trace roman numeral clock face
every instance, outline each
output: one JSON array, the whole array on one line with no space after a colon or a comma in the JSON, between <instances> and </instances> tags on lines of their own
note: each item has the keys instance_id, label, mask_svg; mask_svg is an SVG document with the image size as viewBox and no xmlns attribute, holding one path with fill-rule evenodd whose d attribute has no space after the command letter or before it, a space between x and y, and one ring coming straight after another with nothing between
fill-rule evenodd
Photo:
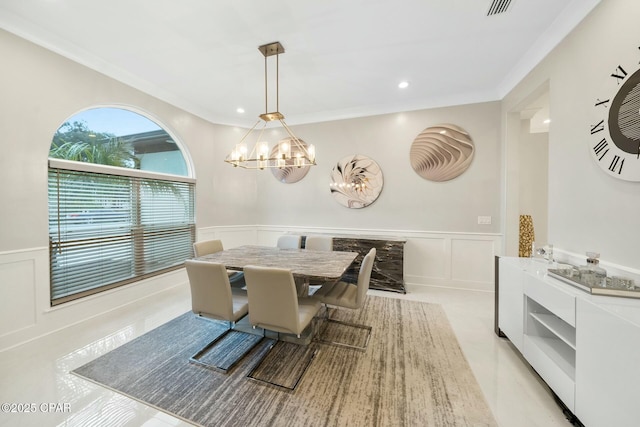
<instances>
[{"instance_id":1,"label":"roman numeral clock face","mask_svg":"<svg viewBox=\"0 0 640 427\"><path fill-rule=\"evenodd\" d=\"M591 154L598 165L607 173L616 178L629 181L640 181L640 70L637 59L629 65L618 65L605 82L609 93L595 101L596 118L591 125Z\"/></svg>"}]
</instances>

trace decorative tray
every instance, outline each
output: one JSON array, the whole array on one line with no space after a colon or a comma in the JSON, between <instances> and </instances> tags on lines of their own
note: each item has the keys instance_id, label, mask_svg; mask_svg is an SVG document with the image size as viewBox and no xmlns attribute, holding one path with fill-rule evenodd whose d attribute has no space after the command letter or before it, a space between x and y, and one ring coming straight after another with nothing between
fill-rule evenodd
<instances>
[{"instance_id":1,"label":"decorative tray","mask_svg":"<svg viewBox=\"0 0 640 427\"><path fill-rule=\"evenodd\" d=\"M607 277L604 284L597 284L589 283L581 278L577 268L568 268L566 269L547 269L549 276L560 280L586 292L596 295L601 295L622 297L629 298L640 298L640 288L631 279L623 279L626 283L626 285L619 284L620 278Z\"/></svg>"}]
</instances>

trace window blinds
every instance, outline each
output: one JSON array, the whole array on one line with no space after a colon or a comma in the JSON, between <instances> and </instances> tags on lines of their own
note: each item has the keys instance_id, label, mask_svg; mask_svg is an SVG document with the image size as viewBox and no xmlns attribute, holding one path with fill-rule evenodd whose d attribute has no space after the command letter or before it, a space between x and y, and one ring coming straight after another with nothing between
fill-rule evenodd
<instances>
[{"instance_id":1,"label":"window blinds","mask_svg":"<svg viewBox=\"0 0 640 427\"><path fill-rule=\"evenodd\" d=\"M175 181L141 176L129 176L49 167L49 220L51 283L51 304L55 305L181 267L186 259L192 257L192 245L195 239L194 202L194 180Z\"/></svg>"}]
</instances>

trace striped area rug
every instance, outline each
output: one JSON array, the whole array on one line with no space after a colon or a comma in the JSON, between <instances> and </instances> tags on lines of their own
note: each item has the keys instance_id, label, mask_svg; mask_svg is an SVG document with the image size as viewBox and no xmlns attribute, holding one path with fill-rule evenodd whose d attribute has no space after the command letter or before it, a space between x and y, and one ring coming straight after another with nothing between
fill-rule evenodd
<instances>
[{"instance_id":1,"label":"striped area rug","mask_svg":"<svg viewBox=\"0 0 640 427\"><path fill-rule=\"evenodd\" d=\"M196 318L192 313L187 313L73 371L77 375L197 425L214 426L497 426L440 305L389 298L369 296L364 308L358 311L338 310L332 314L334 318L374 326L371 340L365 352L316 343L310 344L319 351L295 392L288 392L246 379L247 374L266 350L270 340L263 341L226 375L188 362L188 358L225 330L225 324ZM293 348L288 352L286 343L280 343L280 355L270 360L284 371L301 357ZM349 333L335 330L335 334L347 340Z\"/></svg>"}]
</instances>

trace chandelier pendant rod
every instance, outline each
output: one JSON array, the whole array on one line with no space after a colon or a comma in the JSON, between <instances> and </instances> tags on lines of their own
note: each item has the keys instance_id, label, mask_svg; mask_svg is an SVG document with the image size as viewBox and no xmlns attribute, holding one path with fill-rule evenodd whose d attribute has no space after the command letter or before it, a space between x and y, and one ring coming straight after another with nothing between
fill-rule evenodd
<instances>
[{"instance_id":1,"label":"chandelier pendant rod","mask_svg":"<svg viewBox=\"0 0 640 427\"><path fill-rule=\"evenodd\" d=\"M265 115L268 111L268 78L267 76L268 72L267 61L267 57L265 54L264 61L264 74L265 74L264 78L265 88Z\"/></svg>"},{"instance_id":2,"label":"chandelier pendant rod","mask_svg":"<svg viewBox=\"0 0 640 427\"><path fill-rule=\"evenodd\" d=\"M312 160L306 155L307 150L297 136L296 137L282 118L280 121L286 131L289 135L296 146L305 154L303 157L310 161ZM315 160L311 163L315 164Z\"/></svg>"}]
</instances>

